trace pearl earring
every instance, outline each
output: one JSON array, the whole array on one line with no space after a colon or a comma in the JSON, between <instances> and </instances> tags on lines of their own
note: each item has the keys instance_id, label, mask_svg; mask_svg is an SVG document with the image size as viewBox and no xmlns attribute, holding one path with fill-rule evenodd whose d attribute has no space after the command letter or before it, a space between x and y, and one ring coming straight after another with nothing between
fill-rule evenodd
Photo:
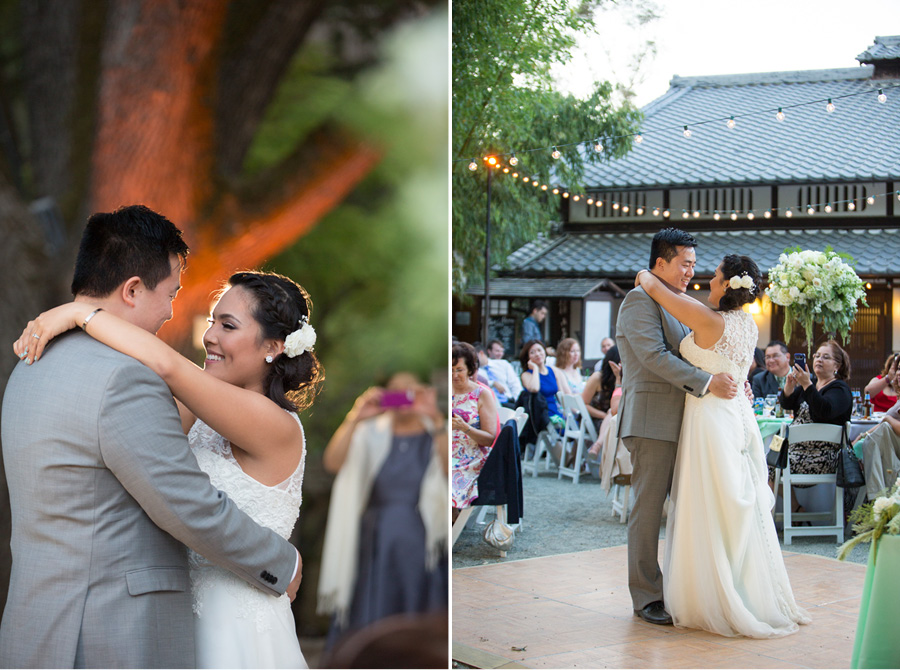
<instances>
[{"instance_id":1,"label":"pearl earring","mask_svg":"<svg viewBox=\"0 0 900 670\"><path fill-rule=\"evenodd\" d=\"M265 357L266 364L267 363L271 364L272 363L274 359L272 355L270 354Z\"/></svg>"}]
</instances>

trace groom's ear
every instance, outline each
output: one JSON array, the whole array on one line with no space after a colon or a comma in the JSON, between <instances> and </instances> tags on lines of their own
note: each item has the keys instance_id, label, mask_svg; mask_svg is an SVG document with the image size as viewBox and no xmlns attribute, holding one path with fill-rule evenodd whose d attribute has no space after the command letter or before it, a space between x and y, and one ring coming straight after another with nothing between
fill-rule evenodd
<instances>
[{"instance_id":1,"label":"groom's ear","mask_svg":"<svg viewBox=\"0 0 900 670\"><path fill-rule=\"evenodd\" d=\"M120 287L118 293L123 302L130 307L135 307L137 294L138 292L143 286L142 280L137 276L133 276L126 280Z\"/></svg>"}]
</instances>

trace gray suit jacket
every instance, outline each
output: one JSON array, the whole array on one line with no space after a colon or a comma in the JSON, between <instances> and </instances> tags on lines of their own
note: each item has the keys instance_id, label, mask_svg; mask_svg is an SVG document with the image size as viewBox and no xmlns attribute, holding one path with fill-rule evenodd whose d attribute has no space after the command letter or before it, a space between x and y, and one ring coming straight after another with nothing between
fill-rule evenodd
<instances>
[{"instance_id":1,"label":"gray suit jacket","mask_svg":"<svg viewBox=\"0 0 900 670\"><path fill-rule=\"evenodd\" d=\"M8 599L0 628L0 664L4 667L192 667L196 665L186 545L268 593L281 594L290 582L297 558L293 547L275 533L257 525L209 482L188 447L171 393L163 381L143 365L74 330L52 343L36 365L17 365L6 387L2 412L2 445L12 513L12 572Z\"/></svg>"},{"instance_id":2,"label":"gray suit jacket","mask_svg":"<svg viewBox=\"0 0 900 670\"><path fill-rule=\"evenodd\" d=\"M623 391L619 412L619 437L642 437L677 443L682 421L685 393L701 396L711 375L683 361L678 354L679 343L690 331L653 300L639 286L628 293L619 310L616 328L616 340L623 367Z\"/></svg>"}]
</instances>

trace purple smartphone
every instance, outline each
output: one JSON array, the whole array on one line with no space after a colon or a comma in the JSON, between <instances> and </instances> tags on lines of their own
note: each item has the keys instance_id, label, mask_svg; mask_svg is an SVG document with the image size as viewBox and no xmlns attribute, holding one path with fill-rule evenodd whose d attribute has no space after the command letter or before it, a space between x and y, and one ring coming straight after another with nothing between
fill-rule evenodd
<instances>
[{"instance_id":1,"label":"purple smartphone","mask_svg":"<svg viewBox=\"0 0 900 670\"><path fill-rule=\"evenodd\" d=\"M413 402L413 393L410 391L385 391L382 393L380 406L385 409L402 407L411 405Z\"/></svg>"}]
</instances>

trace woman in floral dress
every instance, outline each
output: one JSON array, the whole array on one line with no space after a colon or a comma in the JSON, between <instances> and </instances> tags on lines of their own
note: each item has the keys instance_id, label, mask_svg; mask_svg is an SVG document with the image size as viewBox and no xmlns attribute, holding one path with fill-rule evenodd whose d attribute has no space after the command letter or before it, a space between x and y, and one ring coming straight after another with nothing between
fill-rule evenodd
<instances>
[{"instance_id":1,"label":"woman in floral dress","mask_svg":"<svg viewBox=\"0 0 900 670\"><path fill-rule=\"evenodd\" d=\"M474 381L478 366L477 356L474 347L466 343L455 343L452 348L452 375L453 397L452 424L452 466L451 473L452 505L455 511L467 507L478 497L477 478L492 447L499 429L498 405L490 389Z\"/></svg>"}]
</instances>

